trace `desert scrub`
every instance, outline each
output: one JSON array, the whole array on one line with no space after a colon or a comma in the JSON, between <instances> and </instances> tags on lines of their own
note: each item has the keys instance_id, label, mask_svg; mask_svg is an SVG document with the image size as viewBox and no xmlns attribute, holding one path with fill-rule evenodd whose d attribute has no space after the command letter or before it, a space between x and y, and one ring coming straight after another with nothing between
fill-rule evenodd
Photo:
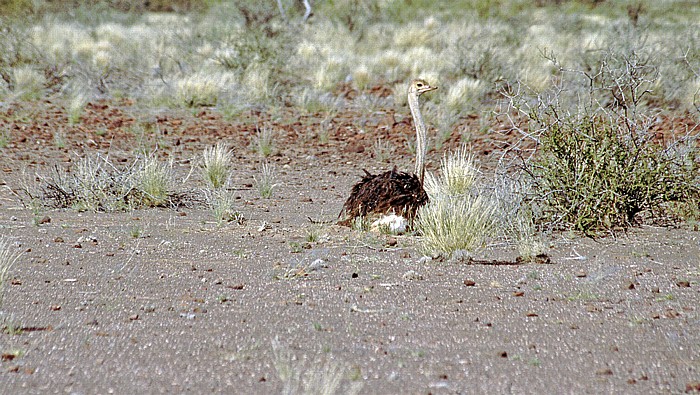
<instances>
[{"instance_id":1,"label":"desert scrub","mask_svg":"<svg viewBox=\"0 0 700 395\"><path fill-rule=\"evenodd\" d=\"M535 200L543 209L541 219L550 224L561 225L586 233L590 233L618 227L626 227L636 223L638 214L645 212L653 219L661 219L666 213L667 202L680 202L696 205L699 197L697 149L690 145L665 147L653 140L649 134L626 131L608 120L597 117L583 120L563 120L549 128L540 138L540 155L527 166L534 180L537 193Z\"/></svg>"},{"instance_id":2,"label":"desert scrub","mask_svg":"<svg viewBox=\"0 0 700 395\"><path fill-rule=\"evenodd\" d=\"M106 156L98 154L82 157L68 172L55 165L48 176L39 176L39 183L36 193L33 188L25 187L24 192L30 202L40 201L44 207L55 208L70 208L80 211L117 211L165 205L170 199L171 164L158 162L154 155L123 166L116 165Z\"/></svg>"},{"instance_id":3,"label":"desert scrub","mask_svg":"<svg viewBox=\"0 0 700 395\"><path fill-rule=\"evenodd\" d=\"M232 155L231 151L225 143L217 143L216 145L205 149L202 156L201 170L205 180L210 187L214 189L218 189L224 187L229 180Z\"/></svg>"},{"instance_id":4,"label":"desert scrub","mask_svg":"<svg viewBox=\"0 0 700 395\"><path fill-rule=\"evenodd\" d=\"M558 86L528 99L511 95L511 102L530 122L527 130L519 131L537 141L538 154L524 161L523 170L531 179L533 190L530 202L539 224L546 227L571 229L591 235L604 231L636 224L643 220L655 221L672 217L671 205L676 212L680 206L697 207L700 197L700 183L698 179L698 150L696 137L684 132L668 145L657 138L653 129L656 113L649 109L652 88L659 77L657 65L651 56L634 50L624 53L609 51L601 53L595 61L592 72L566 69L552 53L544 54L559 70L557 76L577 88L576 98L572 100L570 92Z\"/></svg>"}]
</instances>

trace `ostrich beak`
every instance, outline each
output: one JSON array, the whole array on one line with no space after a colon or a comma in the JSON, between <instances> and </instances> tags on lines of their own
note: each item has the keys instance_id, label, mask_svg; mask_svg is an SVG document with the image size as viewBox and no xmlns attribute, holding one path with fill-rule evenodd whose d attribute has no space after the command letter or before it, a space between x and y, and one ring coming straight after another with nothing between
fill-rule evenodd
<instances>
[{"instance_id":1,"label":"ostrich beak","mask_svg":"<svg viewBox=\"0 0 700 395\"><path fill-rule=\"evenodd\" d=\"M438 88L437 86L424 86L419 92L420 94L435 90L439 89Z\"/></svg>"}]
</instances>

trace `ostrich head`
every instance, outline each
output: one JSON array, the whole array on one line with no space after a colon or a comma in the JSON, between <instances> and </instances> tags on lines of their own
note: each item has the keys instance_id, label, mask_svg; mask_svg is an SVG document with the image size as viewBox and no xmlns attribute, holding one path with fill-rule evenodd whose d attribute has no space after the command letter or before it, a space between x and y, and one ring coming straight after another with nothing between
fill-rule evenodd
<instances>
[{"instance_id":1,"label":"ostrich head","mask_svg":"<svg viewBox=\"0 0 700 395\"><path fill-rule=\"evenodd\" d=\"M419 79L413 79L410 84L408 92L410 96L412 94L418 96L426 92L438 89L438 87L434 86L430 86L425 80Z\"/></svg>"},{"instance_id":2,"label":"ostrich head","mask_svg":"<svg viewBox=\"0 0 700 395\"><path fill-rule=\"evenodd\" d=\"M426 81L420 79L416 79L410 82L408 93L408 102L413 118L416 131L416 156L415 173L422 185L424 179L425 169L425 159L427 147L427 142L426 130L419 107L418 98L423 93L437 89L437 87L429 85Z\"/></svg>"}]
</instances>

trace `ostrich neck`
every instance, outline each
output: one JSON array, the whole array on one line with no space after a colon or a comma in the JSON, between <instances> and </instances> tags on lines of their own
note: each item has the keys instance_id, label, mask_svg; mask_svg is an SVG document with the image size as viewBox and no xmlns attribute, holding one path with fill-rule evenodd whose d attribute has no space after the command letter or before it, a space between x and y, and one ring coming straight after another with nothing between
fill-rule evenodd
<instances>
[{"instance_id":1,"label":"ostrich neck","mask_svg":"<svg viewBox=\"0 0 700 395\"><path fill-rule=\"evenodd\" d=\"M426 143L426 131L422 116L419 107L418 96L414 93L408 93L408 102L413 118L416 131L416 154L415 173L421 184L423 183L425 171L425 159L427 146Z\"/></svg>"}]
</instances>

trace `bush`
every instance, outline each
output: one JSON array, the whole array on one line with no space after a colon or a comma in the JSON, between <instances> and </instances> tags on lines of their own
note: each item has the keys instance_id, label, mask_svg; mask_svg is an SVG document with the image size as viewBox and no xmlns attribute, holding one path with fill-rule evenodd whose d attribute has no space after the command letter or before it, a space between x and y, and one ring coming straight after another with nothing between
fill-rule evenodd
<instances>
[{"instance_id":1,"label":"bush","mask_svg":"<svg viewBox=\"0 0 700 395\"><path fill-rule=\"evenodd\" d=\"M700 198L700 185L698 177L698 151L696 138L689 133L670 132L677 138L671 144L665 144L656 138L653 130L656 114L650 114L646 102L659 74L652 58L633 51L629 53L606 52L592 68L596 73L564 69L550 53L546 55L559 68L561 80L572 74L581 81L584 88L577 91L577 105L566 99L572 93L557 87L547 95L526 98L518 95L511 96L516 107L530 121L528 130L519 130L537 141L538 156L524 162L524 171L532 178L533 192L530 201L540 224L548 227L573 229L590 235L602 231L631 226L646 220L651 222L676 217L679 211L695 212Z\"/></svg>"},{"instance_id":2,"label":"bush","mask_svg":"<svg viewBox=\"0 0 700 395\"><path fill-rule=\"evenodd\" d=\"M692 202L698 199L698 185L695 180L698 168L695 149L679 150L664 147L657 143L647 134L626 133L618 127L597 117L578 122L568 121L556 124L541 137L541 154L530 166L541 200L545 207L543 218L554 223L565 224L585 233L618 227L624 227L634 224L639 213L646 212L656 218L664 215L666 202Z\"/></svg>"}]
</instances>

